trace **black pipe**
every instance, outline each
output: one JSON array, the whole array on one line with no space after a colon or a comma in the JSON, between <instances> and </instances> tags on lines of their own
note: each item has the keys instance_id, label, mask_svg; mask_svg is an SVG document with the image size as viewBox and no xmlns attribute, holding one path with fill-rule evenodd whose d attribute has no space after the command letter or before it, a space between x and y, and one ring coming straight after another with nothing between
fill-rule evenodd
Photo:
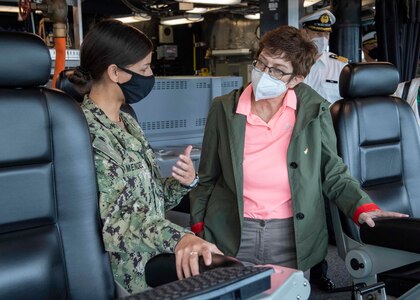
<instances>
[{"instance_id":1,"label":"black pipe","mask_svg":"<svg viewBox=\"0 0 420 300\"><path fill-rule=\"evenodd\" d=\"M361 0L331 0L331 10L336 18L336 22L333 26L333 30L330 39L330 51L339 55L346 57L353 62L361 62L361 36L360 32L361 24Z\"/></svg>"}]
</instances>

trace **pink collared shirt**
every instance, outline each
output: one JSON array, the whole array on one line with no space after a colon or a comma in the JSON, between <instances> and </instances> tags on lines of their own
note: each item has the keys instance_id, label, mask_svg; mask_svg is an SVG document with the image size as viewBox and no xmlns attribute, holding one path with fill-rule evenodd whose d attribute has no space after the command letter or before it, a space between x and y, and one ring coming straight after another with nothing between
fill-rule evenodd
<instances>
[{"instance_id":1,"label":"pink collared shirt","mask_svg":"<svg viewBox=\"0 0 420 300\"><path fill-rule=\"evenodd\" d=\"M246 125L243 168L243 175L244 217L262 219L276 219L292 217L293 213L287 166L287 152L295 122L297 100L295 92L289 89L284 98L283 104L278 111L267 124L258 116L251 112L252 83L244 91L240 97L236 112L247 117Z\"/></svg>"}]
</instances>

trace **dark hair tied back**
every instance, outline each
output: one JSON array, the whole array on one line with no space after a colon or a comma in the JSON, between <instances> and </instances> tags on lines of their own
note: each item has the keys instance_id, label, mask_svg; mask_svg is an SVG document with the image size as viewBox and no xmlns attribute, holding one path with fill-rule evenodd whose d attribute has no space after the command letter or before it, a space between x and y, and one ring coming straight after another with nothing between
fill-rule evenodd
<instances>
[{"instance_id":1,"label":"dark hair tied back","mask_svg":"<svg viewBox=\"0 0 420 300\"><path fill-rule=\"evenodd\" d=\"M90 72L81 66L77 66L79 67L76 67L76 70L87 80L85 81L89 81L91 78L91 76Z\"/></svg>"},{"instance_id":2,"label":"dark hair tied back","mask_svg":"<svg viewBox=\"0 0 420 300\"><path fill-rule=\"evenodd\" d=\"M84 68L80 66L79 66L75 68L73 72L69 72L68 76L68 80L72 83L74 84L74 88L78 91L78 93L83 95L89 93L92 83L92 77L90 72Z\"/></svg>"}]
</instances>

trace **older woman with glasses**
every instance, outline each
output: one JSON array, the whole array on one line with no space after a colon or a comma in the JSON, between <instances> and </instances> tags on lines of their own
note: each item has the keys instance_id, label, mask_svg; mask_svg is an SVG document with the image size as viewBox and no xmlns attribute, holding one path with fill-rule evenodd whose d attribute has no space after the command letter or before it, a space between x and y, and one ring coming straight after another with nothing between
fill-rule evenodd
<instances>
[{"instance_id":1,"label":"older woman with glasses","mask_svg":"<svg viewBox=\"0 0 420 300\"><path fill-rule=\"evenodd\" d=\"M349 175L347 168L336 153L336 140L329 109L329 103L311 88L302 82L314 63L317 50L295 27L282 26L265 34L261 40L252 72L252 82L242 91L237 90L214 100L207 119L199 170L200 184L190 192L191 203L192 231L214 244L227 255L231 255L248 264L276 264L305 271L324 259L327 252L328 240L323 195L334 200L343 212L353 217L355 222L374 225L374 218L380 216L403 216L399 214L381 211L360 188L359 183Z\"/></svg>"}]
</instances>

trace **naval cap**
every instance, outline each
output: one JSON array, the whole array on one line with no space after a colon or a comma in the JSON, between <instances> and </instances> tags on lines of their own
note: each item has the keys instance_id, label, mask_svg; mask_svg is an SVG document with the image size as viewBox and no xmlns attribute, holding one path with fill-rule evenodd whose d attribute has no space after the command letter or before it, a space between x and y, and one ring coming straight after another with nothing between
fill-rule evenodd
<instances>
[{"instance_id":1,"label":"naval cap","mask_svg":"<svg viewBox=\"0 0 420 300\"><path fill-rule=\"evenodd\" d=\"M300 19L300 23L302 24L303 28L307 28L316 31L329 32L333 31L331 26L335 23L336 19L334 15L328 10L324 9L324 10L317 11L304 17Z\"/></svg>"},{"instance_id":2,"label":"naval cap","mask_svg":"<svg viewBox=\"0 0 420 300\"><path fill-rule=\"evenodd\" d=\"M366 34L362 37L362 44L365 45L377 43L377 38L376 31L373 31Z\"/></svg>"}]
</instances>

